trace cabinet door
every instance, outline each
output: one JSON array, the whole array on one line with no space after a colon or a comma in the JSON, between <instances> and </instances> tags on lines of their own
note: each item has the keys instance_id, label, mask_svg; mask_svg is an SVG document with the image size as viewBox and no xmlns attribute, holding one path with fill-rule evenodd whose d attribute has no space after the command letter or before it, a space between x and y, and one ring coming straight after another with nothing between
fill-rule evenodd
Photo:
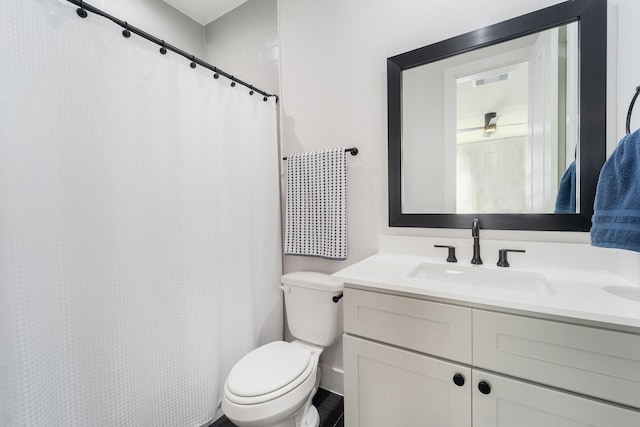
<instances>
[{"instance_id":1,"label":"cabinet door","mask_svg":"<svg viewBox=\"0 0 640 427\"><path fill-rule=\"evenodd\" d=\"M471 369L409 351L347 335L344 335L345 425L351 427L387 427L391 426L414 427L471 427ZM453 378L457 373L464 378L464 384L456 385Z\"/></svg>"},{"instance_id":2,"label":"cabinet door","mask_svg":"<svg viewBox=\"0 0 640 427\"><path fill-rule=\"evenodd\" d=\"M478 310L473 310L473 366L527 380L634 407L640 409L640 335L606 330L557 322Z\"/></svg>"},{"instance_id":3,"label":"cabinet door","mask_svg":"<svg viewBox=\"0 0 640 427\"><path fill-rule=\"evenodd\" d=\"M515 426L524 427L640 427L640 412L611 405L598 401L496 375L473 369L473 427ZM486 383L480 387L481 382Z\"/></svg>"}]
</instances>

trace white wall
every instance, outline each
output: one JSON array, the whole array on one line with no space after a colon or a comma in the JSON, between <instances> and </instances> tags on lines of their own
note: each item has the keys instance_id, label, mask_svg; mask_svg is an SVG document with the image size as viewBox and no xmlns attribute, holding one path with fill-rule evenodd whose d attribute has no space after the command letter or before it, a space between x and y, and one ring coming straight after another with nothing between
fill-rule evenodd
<instances>
[{"instance_id":1,"label":"white wall","mask_svg":"<svg viewBox=\"0 0 640 427\"><path fill-rule=\"evenodd\" d=\"M495 0L490 7L472 0L460 0L453 2L422 1L390 2L386 0L373 0L365 4L356 0L329 0L321 2L306 0L278 0L281 61L281 133L283 153L315 150L336 146L358 146L361 154L349 159L348 218L349 254L347 261L338 262L306 257L285 256L285 271L310 270L333 272L376 252L378 234L427 235L467 237L469 230L394 228L387 227L387 171L386 58L394 55L560 2L556 0ZM640 31L636 21L640 16L640 2L633 0L615 0L610 3L618 7L618 29L609 37L620 40L616 66L612 64L609 80L615 84L610 92L613 100L609 113L614 120L608 143L609 154L624 133L624 121L629 101L640 81L640 58L633 54ZM504 231L487 229L483 234L490 238L508 240L558 241L589 243L589 233ZM640 110L634 114L635 128L640 127Z\"/></svg>"},{"instance_id":2,"label":"white wall","mask_svg":"<svg viewBox=\"0 0 640 427\"><path fill-rule=\"evenodd\" d=\"M198 23L162 1L158 0L102 0L89 3L120 19L125 21L161 39L200 58L204 58L204 27ZM89 14L92 19L104 19L95 15ZM114 26L114 30L120 27Z\"/></svg>"},{"instance_id":3,"label":"white wall","mask_svg":"<svg viewBox=\"0 0 640 427\"><path fill-rule=\"evenodd\" d=\"M378 234L398 234L427 235L435 233L463 237L470 233L466 230L437 230L388 228L387 176L386 58L419 47L558 3L554 0L493 1L491 8L472 0L459 0L455 2L420 1L392 2L385 0L371 0L365 4L356 0L329 0L321 2L306 0L279 0L279 22L281 57L281 132L283 153L317 150L334 146L358 146L361 154L349 159L348 218L348 260L341 262L302 257L285 256L285 271L310 270L333 272L376 252ZM583 236L569 236L563 232L560 239L582 240ZM498 232L503 240L505 232Z\"/></svg>"},{"instance_id":4,"label":"white wall","mask_svg":"<svg viewBox=\"0 0 640 427\"><path fill-rule=\"evenodd\" d=\"M205 28L206 60L210 63L270 94L279 94L279 58L277 16L277 0L250 0L209 24Z\"/></svg>"},{"instance_id":5,"label":"white wall","mask_svg":"<svg viewBox=\"0 0 640 427\"><path fill-rule=\"evenodd\" d=\"M617 71L617 102L616 139L609 145L608 154L612 152L617 142L625 133L626 114L629 104L637 86L640 86L640 57L637 53L637 42L640 37L640 27L637 22L640 17L640 1L634 0L610 0L610 3L617 6L618 10L617 27L617 44L618 48L616 65ZM640 127L640 104L636 103L631 123L632 132Z\"/></svg>"},{"instance_id":6,"label":"white wall","mask_svg":"<svg viewBox=\"0 0 640 427\"><path fill-rule=\"evenodd\" d=\"M344 261L331 261L317 258L285 256L285 272L300 270L334 272L377 252L378 234L457 237L470 239L470 230L397 228L388 228L387 168L386 58L404 52L558 3L560 0L494 0L489 8L485 2L466 0L446 2L431 0L410 0L399 2L384 0L359 1L355 0L278 0L281 74L281 141L283 154L316 150L339 146L358 146L360 155L348 158L348 258ZM634 54L640 31L637 21L640 17L640 3L636 0L616 0L619 16L619 52L616 64L611 64L610 82L613 102L609 112L615 126L609 133L608 152L612 151L618 138L624 134L624 116L635 87L640 84L640 57ZM589 233L545 232L482 230L483 237L504 240L555 241L589 244ZM324 363L341 368L340 345L323 354ZM640 106L633 123L640 128ZM615 62L615 50L611 56Z\"/></svg>"}]
</instances>

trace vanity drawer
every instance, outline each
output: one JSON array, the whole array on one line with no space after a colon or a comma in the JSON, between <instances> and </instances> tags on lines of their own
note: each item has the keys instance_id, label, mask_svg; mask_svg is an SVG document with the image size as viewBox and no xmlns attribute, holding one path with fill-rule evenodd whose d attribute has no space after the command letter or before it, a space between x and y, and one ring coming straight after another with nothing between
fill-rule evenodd
<instances>
[{"instance_id":1,"label":"vanity drawer","mask_svg":"<svg viewBox=\"0 0 640 427\"><path fill-rule=\"evenodd\" d=\"M410 298L352 289L344 289L344 320L345 332L440 357L469 364L471 363L471 309Z\"/></svg>"},{"instance_id":2,"label":"vanity drawer","mask_svg":"<svg viewBox=\"0 0 640 427\"><path fill-rule=\"evenodd\" d=\"M640 409L640 336L632 334L505 314L477 310L473 310L473 365L502 373L634 407Z\"/></svg>"}]
</instances>

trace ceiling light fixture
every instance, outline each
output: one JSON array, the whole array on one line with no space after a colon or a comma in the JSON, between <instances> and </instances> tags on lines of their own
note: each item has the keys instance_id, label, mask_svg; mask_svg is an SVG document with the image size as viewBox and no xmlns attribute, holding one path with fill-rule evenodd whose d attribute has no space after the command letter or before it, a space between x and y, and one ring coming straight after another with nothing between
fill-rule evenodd
<instances>
[{"instance_id":1,"label":"ceiling light fixture","mask_svg":"<svg viewBox=\"0 0 640 427\"><path fill-rule=\"evenodd\" d=\"M484 117L485 121L484 131L488 133L495 132L497 129L497 120L498 120L496 112L489 112L491 113L486 113Z\"/></svg>"}]
</instances>

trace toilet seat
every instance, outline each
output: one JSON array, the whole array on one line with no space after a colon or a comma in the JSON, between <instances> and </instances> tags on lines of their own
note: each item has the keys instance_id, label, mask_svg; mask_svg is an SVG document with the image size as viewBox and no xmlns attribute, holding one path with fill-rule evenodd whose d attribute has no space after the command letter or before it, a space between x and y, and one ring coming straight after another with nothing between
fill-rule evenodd
<instances>
[{"instance_id":1,"label":"toilet seat","mask_svg":"<svg viewBox=\"0 0 640 427\"><path fill-rule=\"evenodd\" d=\"M310 349L282 341L277 341L257 348L241 359L230 372L225 385L225 397L231 402L242 405L254 405L275 399L289 392L302 384L316 369L316 361Z\"/></svg>"}]
</instances>

